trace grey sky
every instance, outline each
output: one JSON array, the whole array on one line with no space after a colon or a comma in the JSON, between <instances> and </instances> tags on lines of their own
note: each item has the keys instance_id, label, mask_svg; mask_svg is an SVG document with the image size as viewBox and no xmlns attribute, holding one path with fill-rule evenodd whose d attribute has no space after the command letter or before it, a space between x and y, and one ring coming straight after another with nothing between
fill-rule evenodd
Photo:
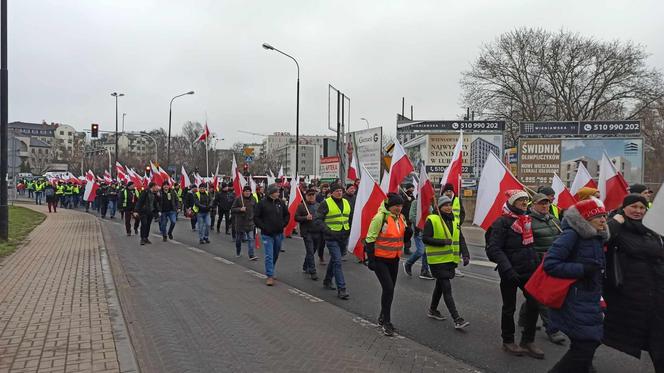
<instances>
[{"instance_id":1,"label":"grey sky","mask_svg":"<svg viewBox=\"0 0 664 373\"><path fill-rule=\"evenodd\" d=\"M664 1L346 1L260 1L36 0L9 1L9 26L10 120L61 122L86 130L92 122L100 123L102 131L114 128L114 103L110 93L116 91L127 94L120 99L120 113L127 112L127 128L134 131L167 126L169 98L193 89L197 94L180 98L174 103L173 128L177 133L185 120L204 121L206 111L211 130L227 140L218 147L230 147L234 141L258 141L262 138L236 132L238 128L257 132L294 131L296 68L288 58L260 48L265 41L297 57L301 66L301 133L327 133L327 86L329 82L352 97L352 129L365 128L362 116L394 133L395 114L400 111L402 95L406 97L407 110L413 103L417 119L454 118L461 113L459 75L476 58L479 46L516 27L531 26L554 30L562 28L603 39L626 38L647 45L650 66L664 69L663 21Z\"/></svg>"}]
</instances>

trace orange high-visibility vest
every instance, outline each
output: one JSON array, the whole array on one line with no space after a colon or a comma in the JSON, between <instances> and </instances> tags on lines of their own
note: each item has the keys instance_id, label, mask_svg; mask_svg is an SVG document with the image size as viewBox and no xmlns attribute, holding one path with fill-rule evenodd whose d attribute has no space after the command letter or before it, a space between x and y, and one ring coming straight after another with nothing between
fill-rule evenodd
<instances>
[{"instance_id":1,"label":"orange high-visibility vest","mask_svg":"<svg viewBox=\"0 0 664 373\"><path fill-rule=\"evenodd\" d=\"M402 251L405 243L403 242L406 225L402 215L400 215L397 221L390 213L386 218L381 230L376 239L375 244L375 256L377 257L391 259L400 257Z\"/></svg>"}]
</instances>

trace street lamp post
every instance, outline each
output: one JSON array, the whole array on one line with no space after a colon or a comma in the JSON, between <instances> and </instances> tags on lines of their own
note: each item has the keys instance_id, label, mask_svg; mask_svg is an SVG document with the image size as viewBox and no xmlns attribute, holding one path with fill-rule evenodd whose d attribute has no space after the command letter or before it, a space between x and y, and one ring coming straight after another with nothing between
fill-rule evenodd
<instances>
[{"instance_id":1,"label":"street lamp post","mask_svg":"<svg viewBox=\"0 0 664 373\"><path fill-rule=\"evenodd\" d=\"M360 119L366 122L367 128L367 129L371 127L370 126L369 121L365 118L364 117L360 118Z\"/></svg>"},{"instance_id":2,"label":"street lamp post","mask_svg":"<svg viewBox=\"0 0 664 373\"><path fill-rule=\"evenodd\" d=\"M0 50L0 147L0 240L5 241L9 240L9 228L7 180L8 161L8 80L7 59L8 55L7 32L7 0L0 0Z\"/></svg>"},{"instance_id":3,"label":"street lamp post","mask_svg":"<svg viewBox=\"0 0 664 373\"><path fill-rule=\"evenodd\" d=\"M170 100L169 109L169 121L168 128L167 149L167 169L170 165L170 149L171 131L172 109L172 105L174 100L179 97L187 95L193 95L195 91L190 91L179 95L177 95Z\"/></svg>"},{"instance_id":4,"label":"street lamp post","mask_svg":"<svg viewBox=\"0 0 664 373\"><path fill-rule=\"evenodd\" d=\"M292 176L294 177L298 174L299 168L299 107L300 85L300 70L298 61L290 55L274 47L267 43L263 43L262 47L267 50L273 50L291 59L295 62L297 69L297 87L296 110L296 158L295 171Z\"/></svg>"},{"instance_id":5,"label":"street lamp post","mask_svg":"<svg viewBox=\"0 0 664 373\"><path fill-rule=\"evenodd\" d=\"M118 159L118 98L124 96L124 94L122 93L112 92L111 96L115 97L115 162L117 165ZM110 171L114 173L114 167L112 167Z\"/></svg>"}]
</instances>

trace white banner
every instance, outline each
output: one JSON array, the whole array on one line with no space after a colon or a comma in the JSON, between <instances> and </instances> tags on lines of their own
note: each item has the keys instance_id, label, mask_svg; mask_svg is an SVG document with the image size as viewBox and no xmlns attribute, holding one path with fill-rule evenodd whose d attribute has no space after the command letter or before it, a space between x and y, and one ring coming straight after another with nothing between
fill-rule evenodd
<instances>
[{"instance_id":1,"label":"white banner","mask_svg":"<svg viewBox=\"0 0 664 373\"><path fill-rule=\"evenodd\" d=\"M377 127L348 133L346 140L346 152L345 156L346 160L345 165L349 164L350 157L357 156L360 164L360 169L364 166L372 177L376 180L380 180L381 165L382 159L382 127Z\"/></svg>"}]
</instances>

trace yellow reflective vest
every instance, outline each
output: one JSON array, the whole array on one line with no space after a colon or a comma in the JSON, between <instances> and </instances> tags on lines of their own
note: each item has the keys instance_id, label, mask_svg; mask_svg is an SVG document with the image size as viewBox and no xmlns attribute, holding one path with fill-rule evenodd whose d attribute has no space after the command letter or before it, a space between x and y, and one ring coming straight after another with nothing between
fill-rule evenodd
<instances>
[{"instance_id":1,"label":"yellow reflective vest","mask_svg":"<svg viewBox=\"0 0 664 373\"><path fill-rule=\"evenodd\" d=\"M350 230L350 226L349 222L351 209L349 202L344 198L342 198L343 204L343 211L340 210L337 204L332 197L329 197L325 200L328 208L328 212L324 220L326 225L333 231L338 232L344 230Z\"/></svg>"},{"instance_id":2,"label":"yellow reflective vest","mask_svg":"<svg viewBox=\"0 0 664 373\"><path fill-rule=\"evenodd\" d=\"M441 240L452 240L450 245L439 246L425 245L425 249L428 264L437 264L454 262L458 264L460 261L460 246L459 242L460 232L457 218L454 219L452 233L449 229L440 216L436 214L430 214L426 219L430 221L434 231L433 238Z\"/></svg>"}]
</instances>

